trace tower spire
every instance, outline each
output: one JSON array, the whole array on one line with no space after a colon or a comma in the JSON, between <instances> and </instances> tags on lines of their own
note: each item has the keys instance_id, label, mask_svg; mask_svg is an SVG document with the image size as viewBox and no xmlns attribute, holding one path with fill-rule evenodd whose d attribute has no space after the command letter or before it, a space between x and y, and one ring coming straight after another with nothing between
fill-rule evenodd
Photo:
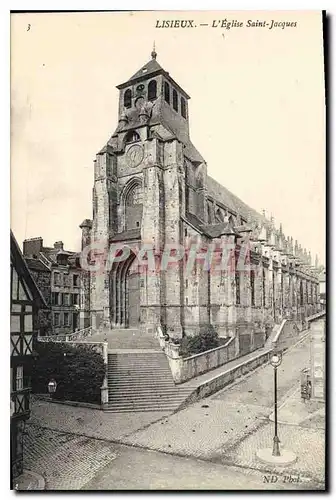
<instances>
[{"instance_id":1,"label":"tower spire","mask_svg":"<svg viewBox=\"0 0 336 500\"><path fill-rule=\"evenodd\" d=\"M153 43L153 49L151 53L151 55L152 59L156 59L157 55L157 53L155 49L155 40Z\"/></svg>"}]
</instances>

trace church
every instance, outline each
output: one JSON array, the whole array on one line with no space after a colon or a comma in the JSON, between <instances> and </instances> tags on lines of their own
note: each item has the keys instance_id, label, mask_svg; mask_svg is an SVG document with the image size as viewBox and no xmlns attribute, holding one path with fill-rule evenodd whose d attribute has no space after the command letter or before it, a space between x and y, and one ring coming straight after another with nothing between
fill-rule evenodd
<instances>
[{"instance_id":1,"label":"church","mask_svg":"<svg viewBox=\"0 0 336 500\"><path fill-rule=\"evenodd\" d=\"M82 222L82 251L89 246L88 263L93 266L82 273L80 328L91 326L96 330L135 329L139 335L155 335L159 326L171 339L197 334L203 326L211 325L221 337L234 337L237 354L243 354L262 346L274 325L287 318L295 319L300 330L306 325L306 318L318 311L318 278L309 252L275 225L273 220L251 208L208 175L206 161L191 141L189 130L189 94L159 65L154 47L150 60L125 82L117 86L119 93L118 124L113 134L96 156L94 163L93 217ZM155 272L141 265L132 248L152 247L155 259L159 259L168 245L186 249L185 255L169 266L157 266ZM230 265L217 270L204 265L204 256L196 258L192 270L187 264L189 250L196 245L203 249L216 248L217 258L230 247ZM117 260L97 271L93 264L106 256L111 246L128 249L127 258ZM237 265L244 249L245 268Z\"/></svg>"}]
</instances>

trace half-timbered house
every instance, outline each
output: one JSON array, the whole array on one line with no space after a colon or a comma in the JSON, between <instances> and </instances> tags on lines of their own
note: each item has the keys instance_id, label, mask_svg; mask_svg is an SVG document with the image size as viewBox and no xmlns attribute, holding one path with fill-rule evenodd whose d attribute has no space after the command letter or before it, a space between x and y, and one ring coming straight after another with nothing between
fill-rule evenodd
<instances>
[{"instance_id":1,"label":"half-timbered house","mask_svg":"<svg viewBox=\"0 0 336 500\"><path fill-rule=\"evenodd\" d=\"M11 256L10 275L10 305L11 309L10 346L11 350L10 367L10 381L11 385L10 392L10 410L11 420L10 424L11 476L12 481L23 472L23 436L25 421L30 417L30 384L34 347L38 330L38 309L48 307L30 272L12 232L10 232L10 252Z\"/></svg>"}]
</instances>

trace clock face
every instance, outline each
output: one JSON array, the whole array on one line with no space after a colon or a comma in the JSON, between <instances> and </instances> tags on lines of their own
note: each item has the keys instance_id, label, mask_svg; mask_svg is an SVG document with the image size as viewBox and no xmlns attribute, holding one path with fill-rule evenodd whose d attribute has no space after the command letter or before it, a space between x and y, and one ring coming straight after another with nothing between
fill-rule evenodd
<instances>
[{"instance_id":1,"label":"clock face","mask_svg":"<svg viewBox=\"0 0 336 500\"><path fill-rule=\"evenodd\" d=\"M144 155L143 149L141 145L137 144L130 147L126 154L127 158L127 162L130 167L136 167L142 162Z\"/></svg>"}]
</instances>

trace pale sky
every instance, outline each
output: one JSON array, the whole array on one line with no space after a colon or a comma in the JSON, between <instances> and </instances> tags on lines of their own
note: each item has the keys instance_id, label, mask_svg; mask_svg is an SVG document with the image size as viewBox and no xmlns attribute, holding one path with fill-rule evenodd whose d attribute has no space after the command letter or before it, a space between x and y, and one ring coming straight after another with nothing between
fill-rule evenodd
<instances>
[{"instance_id":1,"label":"pale sky","mask_svg":"<svg viewBox=\"0 0 336 500\"><path fill-rule=\"evenodd\" d=\"M114 87L126 80L148 61L155 39L159 63L190 96L189 107L191 140L207 162L209 174L248 204L260 212L265 208L267 217L273 214L277 228L281 221L285 234L293 237L314 256L318 254L320 262L325 262L325 123L322 21L320 12L161 12L125 13L13 14L11 30L11 227L21 247L24 238L43 236L45 246L52 246L55 241L62 240L68 250L79 250L81 234L79 226L83 219L92 217L93 159L115 130L117 123L118 90ZM296 27L276 28L249 28L245 26L247 20L269 20L298 22ZM196 27L187 29L155 28L157 19L193 19ZM226 19L243 21L244 28L211 28L212 20ZM210 24L201 28L200 23Z\"/></svg>"}]
</instances>

